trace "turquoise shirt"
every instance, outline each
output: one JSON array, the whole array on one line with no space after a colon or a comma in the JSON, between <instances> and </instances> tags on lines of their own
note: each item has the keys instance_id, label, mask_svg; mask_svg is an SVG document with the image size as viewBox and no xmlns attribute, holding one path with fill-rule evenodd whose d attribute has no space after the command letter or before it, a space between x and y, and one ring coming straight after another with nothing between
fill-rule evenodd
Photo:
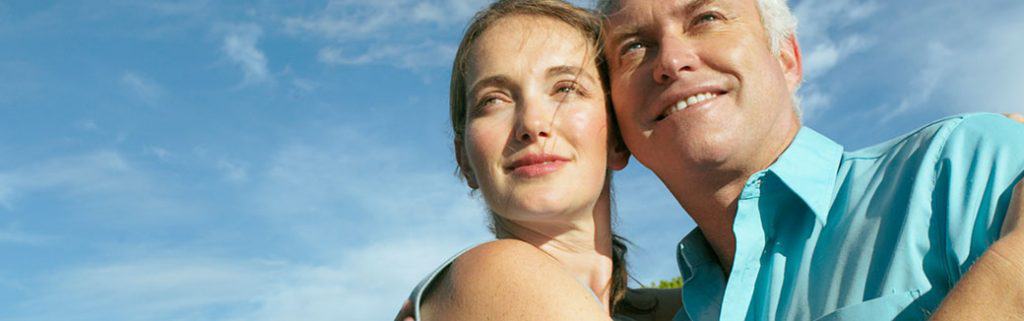
<instances>
[{"instance_id":1,"label":"turquoise shirt","mask_svg":"<svg viewBox=\"0 0 1024 321\"><path fill-rule=\"evenodd\" d=\"M736 252L728 284L716 257L698 228L680 241L677 259L683 279L683 308L674 320L925 320L937 307L942 299L999 234L1012 189L1024 169L1024 125L995 114L971 114L943 119L905 136L863 150L848 152L841 146L809 128L802 128L789 148L768 168L751 176L740 196L733 230L736 236Z\"/></svg>"}]
</instances>

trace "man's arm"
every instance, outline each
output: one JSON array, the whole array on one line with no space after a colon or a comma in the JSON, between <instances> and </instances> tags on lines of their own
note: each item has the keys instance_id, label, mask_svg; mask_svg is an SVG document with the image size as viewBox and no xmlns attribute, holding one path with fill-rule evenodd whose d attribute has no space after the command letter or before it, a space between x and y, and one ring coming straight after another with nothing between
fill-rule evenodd
<instances>
[{"instance_id":1,"label":"man's arm","mask_svg":"<svg viewBox=\"0 0 1024 321\"><path fill-rule=\"evenodd\" d=\"M1001 239L991 245L950 292L933 316L931 320L1024 320L1024 229L1018 226L1024 216L1024 180L1016 184L1011 202L1004 220Z\"/></svg>"}]
</instances>

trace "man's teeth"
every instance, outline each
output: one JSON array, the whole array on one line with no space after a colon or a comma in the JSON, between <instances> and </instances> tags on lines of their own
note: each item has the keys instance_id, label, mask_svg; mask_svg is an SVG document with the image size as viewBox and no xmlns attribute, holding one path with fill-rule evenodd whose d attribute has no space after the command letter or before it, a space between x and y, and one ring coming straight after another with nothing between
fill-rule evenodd
<instances>
[{"instance_id":1,"label":"man's teeth","mask_svg":"<svg viewBox=\"0 0 1024 321\"><path fill-rule=\"evenodd\" d=\"M674 105L666 111L663 115L664 118L675 112L680 111L690 106L704 101L710 99L717 97L717 94L708 92L710 93L702 93L691 96L681 100Z\"/></svg>"}]
</instances>

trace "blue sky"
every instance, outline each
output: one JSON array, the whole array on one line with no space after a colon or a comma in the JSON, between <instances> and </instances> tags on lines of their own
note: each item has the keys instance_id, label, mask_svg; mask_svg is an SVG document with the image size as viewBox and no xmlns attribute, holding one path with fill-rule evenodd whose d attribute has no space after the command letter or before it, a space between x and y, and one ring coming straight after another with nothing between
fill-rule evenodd
<instances>
[{"instance_id":1,"label":"blue sky","mask_svg":"<svg viewBox=\"0 0 1024 321\"><path fill-rule=\"evenodd\" d=\"M0 1L0 259L0 320L388 320L413 284L448 255L468 245L488 239L480 204L455 177L447 123L447 86L451 58L463 27L483 1L437 0L242 2L196 1ZM790 2L799 18L807 81L802 90L806 123L850 148L869 146L947 115L975 111L1024 112L1024 1L922 1L805 0ZM631 256L635 277L644 282L675 276L673 243L694 226L654 177L635 163L616 176L619 231L636 243Z\"/></svg>"}]
</instances>

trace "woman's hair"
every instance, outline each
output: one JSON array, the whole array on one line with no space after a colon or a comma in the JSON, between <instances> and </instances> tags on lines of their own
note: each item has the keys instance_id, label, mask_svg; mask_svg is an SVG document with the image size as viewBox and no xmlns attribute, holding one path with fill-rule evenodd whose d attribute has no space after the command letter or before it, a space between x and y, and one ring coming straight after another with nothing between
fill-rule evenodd
<instances>
[{"instance_id":1,"label":"woman's hair","mask_svg":"<svg viewBox=\"0 0 1024 321\"><path fill-rule=\"evenodd\" d=\"M456 148L460 148L464 140L467 102L467 92L466 73L470 61L472 48L481 35L490 27L503 18L514 16L528 16L552 19L563 22L581 32L590 45L590 53L598 66L606 96L608 92L607 71L600 48L602 44L602 21L594 12L574 6L561 0L498 0L476 14L468 26L456 53L452 71L450 87L450 115ZM612 254L613 274L610 286L610 293L612 312L625 295L629 276L625 257L627 252L626 239L612 233L613 250ZM503 227L503 220L494 213L490 211L491 231L500 238L509 236ZM618 132L614 117L610 107L610 100L606 97L610 139L617 139ZM457 174L464 179L468 173L460 159ZM611 172L607 174L610 189Z\"/></svg>"}]
</instances>

